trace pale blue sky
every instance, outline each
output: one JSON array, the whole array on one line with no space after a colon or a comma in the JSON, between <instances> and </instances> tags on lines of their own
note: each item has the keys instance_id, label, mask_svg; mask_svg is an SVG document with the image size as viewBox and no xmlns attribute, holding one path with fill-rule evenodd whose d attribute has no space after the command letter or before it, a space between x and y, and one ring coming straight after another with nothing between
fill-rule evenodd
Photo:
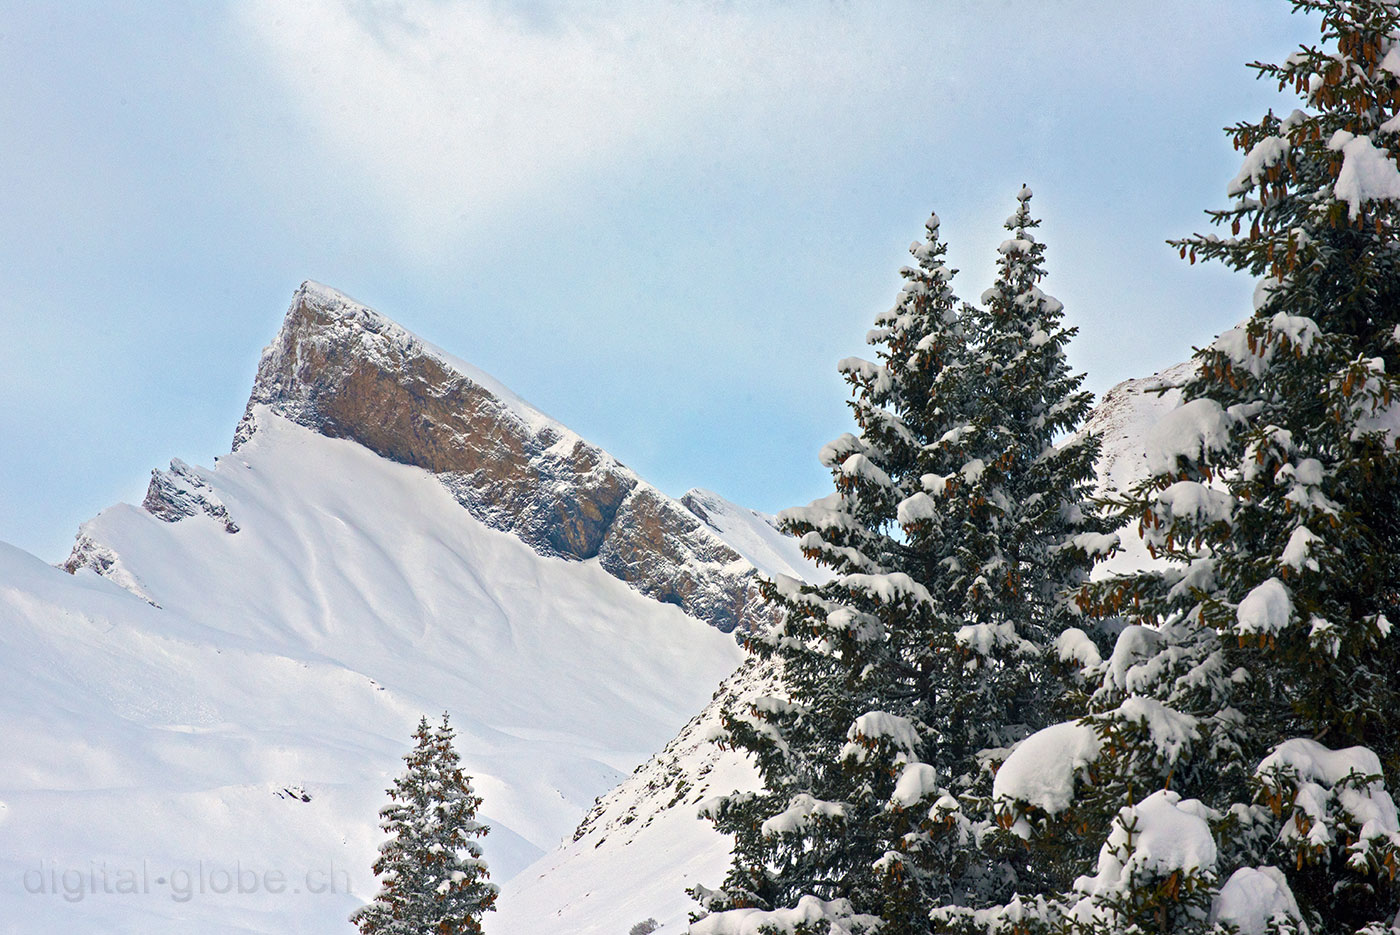
<instances>
[{"instance_id":1,"label":"pale blue sky","mask_svg":"<svg viewBox=\"0 0 1400 935\"><path fill-rule=\"evenodd\" d=\"M1219 206L1239 160L1218 129L1279 101L1242 63L1281 57L1313 32L1282 0L851 2L345 0L115 3L0 1L0 484L0 538L57 561L80 522L118 500L140 500L149 471L174 456L206 465L227 449L262 347L273 337L294 287L308 277L336 286L484 369L675 495L699 485L767 511L806 501L830 489L815 451L849 426L834 362L865 351L863 333L895 297L907 246L932 208L942 215L962 295L975 299L990 282L993 252L1021 181L1031 184L1049 250L1048 288L1082 332L1071 354L1096 391L1174 362L1247 313L1251 283L1223 271L1181 264L1162 240L1204 228L1203 208Z\"/></svg>"}]
</instances>

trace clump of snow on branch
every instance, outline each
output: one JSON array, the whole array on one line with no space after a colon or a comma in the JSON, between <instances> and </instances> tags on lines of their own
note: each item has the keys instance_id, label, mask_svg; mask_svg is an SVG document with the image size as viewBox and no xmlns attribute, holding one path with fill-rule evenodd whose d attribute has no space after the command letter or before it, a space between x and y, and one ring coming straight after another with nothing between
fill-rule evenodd
<instances>
[{"instance_id":1,"label":"clump of snow on branch","mask_svg":"<svg viewBox=\"0 0 1400 935\"><path fill-rule=\"evenodd\" d=\"M1343 164L1334 186L1334 194L1336 198L1347 203L1349 219L1355 221L1367 201L1400 200L1400 174L1390 154L1384 149L1378 149L1370 137L1354 135L1339 129L1329 142L1328 148L1343 152Z\"/></svg>"},{"instance_id":2,"label":"clump of snow on branch","mask_svg":"<svg viewBox=\"0 0 1400 935\"><path fill-rule=\"evenodd\" d=\"M1265 175L1265 171L1283 161L1291 147L1288 139L1278 136L1263 138L1249 150L1238 174L1228 185L1227 194L1231 197L1237 197L1244 194L1260 183Z\"/></svg>"},{"instance_id":3,"label":"clump of snow on branch","mask_svg":"<svg viewBox=\"0 0 1400 935\"><path fill-rule=\"evenodd\" d=\"M1241 634L1260 635L1274 635L1287 626L1293 616L1293 603L1287 587L1277 578L1270 578L1251 590L1239 604L1237 610L1235 631Z\"/></svg>"},{"instance_id":4,"label":"clump of snow on branch","mask_svg":"<svg viewBox=\"0 0 1400 935\"><path fill-rule=\"evenodd\" d=\"M856 913L846 898L827 901L808 895L802 897L793 908L768 911L753 908L737 909L713 914L690 926L690 935L793 935L800 931L817 931L816 926L822 923L829 925L828 935L864 935L875 932L882 922L876 917Z\"/></svg>"},{"instance_id":5,"label":"clump of snow on branch","mask_svg":"<svg viewBox=\"0 0 1400 935\"><path fill-rule=\"evenodd\" d=\"M804 792L792 797L787 809L769 818L762 823L761 833L765 836L791 833L805 829L813 820L824 818L839 819L846 817L846 809L841 803L822 801Z\"/></svg>"},{"instance_id":6,"label":"clump of snow on branch","mask_svg":"<svg viewBox=\"0 0 1400 935\"><path fill-rule=\"evenodd\" d=\"M1227 448L1230 442L1231 430L1237 420L1216 401L1209 398L1199 398L1186 403L1164 416L1146 435L1144 450L1148 470L1153 474L1169 474L1176 473L1178 458L1194 464L1206 459L1211 452Z\"/></svg>"},{"instance_id":7,"label":"clump of snow on branch","mask_svg":"<svg viewBox=\"0 0 1400 935\"><path fill-rule=\"evenodd\" d=\"M1348 865L1362 872L1393 858L1400 843L1400 821L1394 801L1384 786L1382 766L1376 753L1360 745L1335 751L1309 738L1292 738L1282 743L1257 766L1256 775L1275 809L1290 805L1293 813L1280 832L1279 841L1299 854L1300 860L1319 859L1334 845L1345 844Z\"/></svg>"},{"instance_id":8,"label":"clump of snow on branch","mask_svg":"<svg viewBox=\"0 0 1400 935\"><path fill-rule=\"evenodd\" d=\"M1133 671L1141 663L1151 659L1162 645L1162 638L1157 631L1139 624L1133 624L1121 631L1116 641L1108 663L1108 681L1120 691L1130 691L1134 689Z\"/></svg>"},{"instance_id":9,"label":"clump of snow on branch","mask_svg":"<svg viewBox=\"0 0 1400 935\"><path fill-rule=\"evenodd\" d=\"M1095 875L1079 877L1074 884L1075 890L1090 896L1112 896L1141 877L1168 877L1175 872L1196 873L1213 871L1217 858L1217 846L1208 822L1215 814L1197 799L1184 800L1173 790L1159 790L1135 805L1124 807L1115 819L1109 837L1100 852Z\"/></svg>"},{"instance_id":10,"label":"clump of snow on branch","mask_svg":"<svg viewBox=\"0 0 1400 935\"><path fill-rule=\"evenodd\" d=\"M1225 521L1231 517L1234 509L1234 501L1229 493L1192 481L1178 481L1158 494L1157 501L1165 510L1159 512L1163 520L1184 519L1201 525Z\"/></svg>"},{"instance_id":11,"label":"clump of snow on branch","mask_svg":"<svg viewBox=\"0 0 1400 935\"><path fill-rule=\"evenodd\" d=\"M1316 543L1322 542L1321 538L1305 526L1299 526L1293 530L1288 542L1280 556L1280 564L1296 571L1301 571L1305 568L1316 571L1320 568L1316 559L1310 557Z\"/></svg>"},{"instance_id":12,"label":"clump of snow on branch","mask_svg":"<svg viewBox=\"0 0 1400 935\"><path fill-rule=\"evenodd\" d=\"M1055 641L1054 648L1059 659L1064 662L1074 662L1086 668L1099 665L1103 662L1098 648L1084 630L1076 627L1072 627L1065 630Z\"/></svg>"},{"instance_id":13,"label":"clump of snow on branch","mask_svg":"<svg viewBox=\"0 0 1400 935\"><path fill-rule=\"evenodd\" d=\"M1117 710L1117 714L1124 722L1139 723L1145 727L1149 738L1159 756L1166 760L1175 760L1194 740L1199 729L1199 721L1196 717L1176 710L1153 698L1135 695L1124 700Z\"/></svg>"},{"instance_id":14,"label":"clump of snow on branch","mask_svg":"<svg viewBox=\"0 0 1400 935\"><path fill-rule=\"evenodd\" d=\"M911 763L906 765L901 773L890 799L892 805L902 808L911 807L934 792L938 791L937 774L933 767L925 763Z\"/></svg>"},{"instance_id":15,"label":"clump of snow on branch","mask_svg":"<svg viewBox=\"0 0 1400 935\"><path fill-rule=\"evenodd\" d=\"M1093 727L1076 722L1064 722L1041 730L1020 741L998 770L993 783L993 800L1022 803L1040 808L1051 815L1065 810L1073 800L1075 782L1100 756L1101 740Z\"/></svg>"},{"instance_id":16,"label":"clump of snow on branch","mask_svg":"<svg viewBox=\"0 0 1400 935\"><path fill-rule=\"evenodd\" d=\"M1257 868L1243 867L1235 871L1221 888L1214 901L1209 919L1210 924L1233 925L1240 935L1266 935L1270 921L1280 923L1290 920L1301 925L1301 931L1307 932L1298 904L1282 872L1275 867L1265 866Z\"/></svg>"},{"instance_id":17,"label":"clump of snow on branch","mask_svg":"<svg viewBox=\"0 0 1400 935\"><path fill-rule=\"evenodd\" d=\"M1018 635L1014 624L1008 621L1002 621L997 623L981 623L962 626L955 633L955 641L960 645L983 657L992 655L993 650L1009 648L1014 651L1033 656L1037 651L1036 646Z\"/></svg>"},{"instance_id":18,"label":"clump of snow on branch","mask_svg":"<svg viewBox=\"0 0 1400 935\"><path fill-rule=\"evenodd\" d=\"M881 711L872 711L861 715L852 723L847 733L848 742L842 752L842 758L853 757L863 760L868 751L885 742L911 759L919 744L919 734L914 724L905 718Z\"/></svg>"}]
</instances>

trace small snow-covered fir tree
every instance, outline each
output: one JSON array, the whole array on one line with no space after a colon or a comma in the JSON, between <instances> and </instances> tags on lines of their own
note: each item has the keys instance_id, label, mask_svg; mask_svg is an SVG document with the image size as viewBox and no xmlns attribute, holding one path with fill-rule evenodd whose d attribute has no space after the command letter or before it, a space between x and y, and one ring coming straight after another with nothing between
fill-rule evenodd
<instances>
[{"instance_id":1,"label":"small snow-covered fir tree","mask_svg":"<svg viewBox=\"0 0 1400 935\"><path fill-rule=\"evenodd\" d=\"M415 748L404 757L407 768L388 791L390 803L381 810L381 827L389 836L372 868L382 885L376 898L350 917L364 935L480 935L482 913L494 908L498 888L490 882L478 839L490 829L475 818L481 800L474 792L453 745L454 734L446 712L437 728L422 718L414 734Z\"/></svg>"},{"instance_id":2,"label":"small snow-covered fir tree","mask_svg":"<svg viewBox=\"0 0 1400 935\"><path fill-rule=\"evenodd\" d=\"M1388 932L1399 908L1400 821L1388 790L1400 774L1400 645L1392 631L1400 590L1400 171L1400 7L1392 0L1295 0L1293 8L1320 15L1324 45L1303 47L1280 65L1255 65L1261 75L1299 93L1304 107L1230 130L1246 160L1229 190L1234 206L1210 215L1229 232L1179 241L1182 257L1213 259L1260 277L1252 318L1196 353L1196 374L1182 386L1184 402L1148 434L1145 453L1151 477L1115 499L1120 519L1137 523L1146 545L1166 566L1099 582L1082 591L1088 609L1127 620L1108 660L1086 659L1095 688L1084 721L1051 730L1088 730L1077 758L1044 758L1039 781L1025 781L1031 754L1013 753L998 781L1014 813L1035 828L1075 828L1103 845L1062 908L1061 922L1083 933L1207 932L1227 923L1244 932ZM1045 774L1055 774L1060 795L1045 797Z\"/></svg>"},{"instance_id":3,"label":"small snow-covered fir tree","mask_svg":"<svg viewBox=\"0 0 1400 935\"><path fill-rule=\"evenodd\" d=\"M897 304L869 335L878 359L841 361L860 435L847 434L823 448L820 459L832 470L836 493L779 517L809 555L835 572L831 582L814 588L783 577L765 585L765 594L784 611L778 625L749 639L754 653L779 660L786 696L762 698L748 709L723 711L723 741L752 754L764 779L765 791L707 801L702 811L735 840L734 861L722 890L693 889L703 908L692 932L714 935L769 925L780 931L913 933L927 931L930 907L945 901L985 900L1016 878L1018 862L975 846L991 817L964 810L985 778L980 753L1013 742L1051 717L1056 690L1034 666L1069 615L1062 591L1084 581L1098 524L1086 500L1096 442L1080 439L1058 454L1052 440L1076 427L1088 408L1064 362L1060 304L1039 291L1041 248L1033 239L1025 192L987 313L968 308L953 294L937 217L930 218Z\"/></svg>"}]
</instances>

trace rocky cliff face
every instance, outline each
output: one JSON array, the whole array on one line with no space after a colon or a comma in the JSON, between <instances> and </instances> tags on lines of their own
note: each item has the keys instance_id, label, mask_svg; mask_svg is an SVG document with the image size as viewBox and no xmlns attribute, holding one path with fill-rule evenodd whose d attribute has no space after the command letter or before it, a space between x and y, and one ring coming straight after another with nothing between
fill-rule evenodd
<instances>
[{"instance_id":1,"label":"rocky cliff face","mask_svg":"<svg viewBox=\"0 0 1400 935\"><path fill-rule=\"evenodd\" d=\"M649 596L671 603L725 631L753 626L763 612L755 590L755 569L694 513L649 485L607 453L541 413L484 374L432 346L372 310L327 287L306 283L297 291L281 331L262 356L247 411L234 436L235 450L256 432L258 405L327 436L351 439L386 458L431 470L473 516L494 527L512 532L542 553L575 560L598 559L605 569ZM170 520L215 509L198 501L198 478L172 465L172 472L156 472L145 505L152 514Z\"/></svg>"}]
</instances>

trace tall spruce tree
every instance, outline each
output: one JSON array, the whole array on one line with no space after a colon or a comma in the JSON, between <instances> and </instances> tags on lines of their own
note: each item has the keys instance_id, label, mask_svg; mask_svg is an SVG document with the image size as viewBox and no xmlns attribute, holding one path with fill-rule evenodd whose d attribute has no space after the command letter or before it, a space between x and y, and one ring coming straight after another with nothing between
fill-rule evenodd
<instances>
[{"instance_id":1,"label":"tall spruce tree","mask_svg":"<svg viewBox=\"0 0 1400 935\"><path fill-rule=\"evenodd\" d=\"M381 810L381 827L389 836L373 866L382 888L374 900L350 916L363 935L481 935L480 915L494 908L498 888L488 881L487 867L477 840L490 830L474 818L481 800L474 792L453 745L454 734L446 712L437 728L422 718L414 734L415 746L405 757L406 769L389 790L390 803Z\"/></svg>"},{"instance_id":2,"label":"tall spruce tree","mask_svg":"<svg viewBox=\"0 0 1400 935\"><path fill-rule=\"evenodd\" d=\"M931 574L962 624L955 635L968 664L951 697L939 701L953 707L930 714L960 724L965 736L940 738L942 745L959 744L962 758L1008 746L1048 721L1064 705L1065 685L1043 658L1043 651L1082 616L1066 592L1084 582L1093 559L1116 545L1105 521L1089 503L1099 443L1092 434L1072 435L1090 411L1092 396L1080 389L1084 376L1071 373L1063 351L1077 329L1063 327L1061 302L1042 291L1045 247L1033 234L1040 223L1030 212L1031 191L1023 186L1005 226L1011 237L1000 244L997 282L982 295L983 308L972 312L977 343L971 365L979 395L952 449L961 466L955 477L956 496L967 505L954 541L956 562L941 574ZM917 539L919 526L913 522L910 537Z\"/></svg>"},{"instance_id":3,"label":"tall spruce tree","mask_svg":"<svg viewBox=\"0 0 1400 935\"><path fill-rule=\"evenodd\" d=\"M1096 687L1080 728L1093 731L1079 762L1051 764L1063 781L1078 784L1077 803L1036 826L1064 833L1066 823L1101 841L1098 856L1059 907L1059 923L1087 933L1206 931L1228 923L1243 931L1388 932L1400 906L1395 876L1400 829L1390 795L1400 764L1400 649L1391 627L1400 585L1400 249L1400 8L1391 0L1293 0L1293 8L1320 16L1324 44L1303 47L1281 64L1255 64L1258 74L1300 94L1303 108L1229 129L1245 163L1229 189L1234 205L1209 214L1229 235L1194 236L1176 243L1185 259L1214 259L1260 278L1253 316L1197 353L1195 375L1182 386L1183 402L1147 436L1148 480L1115 499L1119 519L1134 522L1162 567L1097 583L1082 592L1089 610L1128 618L1110 658L1090 668ZM1026 789L1006 782L1020 818L1047 819ZM1035 920L1055 924L1051 893Z\"/></svg>"},{"instance_id":4,"label":"tall spruce tree","mask_svg":"<svg viewBox=\"0 0 1400 935\"><path fill-rule=\"evenodd\" d=\"M953 635L962 670L948 675L949 691L930 700L929 717L951 727L939 737L944 762L963 770L956 788L976 844L958 850L977 855L970 868L980 879L944 890L936 904L970 914L1024 892L1061 890L1073 880L1074 864L1061 854L1064 837L1031 842L994 801L991 778L1014 744L1072 712L1071 698L1083 681L1072 661L1086 650L1096 657L1097 647L1079 627L1085 621L1072 592L1086 582L1094 563L1118 548L1112 523L1090 500L1100 439L1077 430L1090 411L1093 397L1081 389L1084 376L1071 372L1063 351L1077 330L1063 326L1063 303L1041 291L1046 247L1034 235L1041 222L1030 213L1031 191L1023 186L1005 226L1011 236L998 247L997 279L973 314L978 342L973 368L986 381L973 417L959 439L963 464L958 495L968 506L958 533L955 573L945 577L959 624Z\"/></svg>"},{"instance_id":5,"label":"tall spruce tree","mask_svg":"<svg viewBox=\"0 0 1400 935\"><path fill-rule=\"evenodd\" d=\"M1099 523L1086 501L1096 442L1079 438L1058 452L1052 441L1075 428L1089 405L1064 362L1060 304L1040 291L1042 249L1032 236L1026 191L985 313L965 306L952 292L936 215L928 222L897 304L868 336L878 359L841 361L860 435L845 434L821 451L837 487L833 495L780 516L807 554L836 573L819 588L781 578L765 584L765 595L784 611L778 625L749 639L752 652L778 661L787 694L723 713L724 741L753 755L765 783L763 792L712 799L703 812L735 839L734 862L721 890L692 889L703 906L694 933L725 933L766 923L776 930L854 932L877 926L886 935L927 931L929 908L945 900L986 900L1017 878L1025 859L979 850L980 822L963 812L985 778L980 753L1012 743L1050 716L1053 691L1035 665L1069 613L1062 592L1084 581Z\"/></svg>"}]
</instances>

